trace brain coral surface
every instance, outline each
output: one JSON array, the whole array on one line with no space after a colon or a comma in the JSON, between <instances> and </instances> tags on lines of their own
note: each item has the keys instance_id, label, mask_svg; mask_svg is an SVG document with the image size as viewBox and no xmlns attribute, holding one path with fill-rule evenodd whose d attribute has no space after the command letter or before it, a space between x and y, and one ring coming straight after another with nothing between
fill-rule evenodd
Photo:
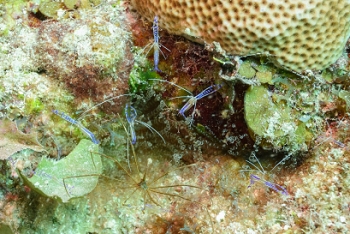
<instances>
[{"instance_id":1,"label":"brain coral surface","mask_svg":"<svg viewBox=\"0 0 350 234\"><path fill-rule=\"evenodd\" d=\"M345 0L131 0L132 4L140 14L151 21L158 14L160 27L167 29L170 33L181 35L198 42L205 43L219 42L222 48L229 53L243 56L257 54L271 55L276 64L298 72L308 69L323 69L340 57L350 33L350 0Z\"/></svg>"}]
</instances>

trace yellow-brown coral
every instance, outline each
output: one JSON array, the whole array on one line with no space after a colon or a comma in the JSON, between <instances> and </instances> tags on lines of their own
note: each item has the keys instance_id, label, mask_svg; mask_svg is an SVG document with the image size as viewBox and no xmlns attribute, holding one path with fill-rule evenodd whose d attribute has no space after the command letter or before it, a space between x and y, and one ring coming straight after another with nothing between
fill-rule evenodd
<instances>
[{"instance_id":1,"label":"yellow-brown coral","mask_svg":"<svg viewBox=\"0 0 350 234\"><path fill-rule=\"evenodd\" d=\"M298 72L308 69L323 69L339 58L350 33L350 1L344 0L222 0L131 0L132 4L141 15L152 21L155 15L159 16L160 27L165 28L171 33L185 36L198 42L206 43L219 42L222 48L232 54L240 55L265 54L273 57L276 64Z\"/></svg>"}]
</instances>

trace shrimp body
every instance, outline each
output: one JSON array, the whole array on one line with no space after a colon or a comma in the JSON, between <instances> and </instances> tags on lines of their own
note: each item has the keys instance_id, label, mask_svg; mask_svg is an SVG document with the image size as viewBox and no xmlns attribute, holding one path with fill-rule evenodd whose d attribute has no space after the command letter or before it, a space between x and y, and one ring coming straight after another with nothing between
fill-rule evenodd
<instances>
[{"instance_id":1,"label":"shrimp body","mask_svg":"<svg viewBox=\"0 0 350 234\"><path fill-rule=\"evenodd\" d=\"M128 123L129 123L129 129L131 137L131 140L132 144L136 144L136 135L134 125L135 127L135 122L137 115L137 113L134 107L133 107L128 104L126 104L125 110L124 108L126 118Z\"/></svg>"},{"instance_id":2,"label":"shrimp body","mask_svg":"<svg viewBox=\"0 0 350 234\"><path fill-rule=\"evenodd\" d=\"M160 51L165 59L165 56L161 50L162 45L161 44L159 40L160 39L159 32L159 23L158 16L155 16L153 22L152 31L153 29L153 42L154 43L146 45L145 50L149 45L150 47L146 54L148 54L151 49L153 48L154 52L154 70L160 72L162 71L158 68L159 60L159 53ZM169 49L164 46L163 47L169 51L170 51Z\"/></svg>"},{"instance_id":3,"label":"shrimp body","mask_svg":"<svg viewBox=\"0 0 350 234\"><path fill-rule=\"evenodd\" d=\"M75 125L91 139L94 144L99 144L99 142L91 131L86 128L78 121L72 118L64 113L57 110L53 110L53 113L57 115L74 125Z\"/></svg>"},{"instance_id":4,"label":"shrimp body","mask_svg":"<svg viewBox=\"0 0 350 234\"><path fill-rule=\"evenodd\" d=\"M185 119L186 117L184 113L194 106L194 109L191 115L193 120L194 115L197 101L215 92L221 88L222 86L222 84L217 84L219 85L212 85L207 88L195 96L190 97L189 99L184 106L180 109L179 114L181 114Z\"/></svg>"},{"instance_id":5,"label":"shrimp body","mask_svg":"<svg viewBox=\"0 0 350 234\"><path fill-rule=\"evenodd\" d=\"M252 187L253 184L258 181L262 182L264 185L277 192L287 196L289 195L287 190L282 186L279 185L265 180L254 174L251 174L250 177L250 183L248 187L248 188Z\"/></svg>"},{"instance_id":6,"label":"shrimp body","mask_svg":"<svg viewBox=\"0 0 350 234\"><path fill-rule=\"evenodd\" d=\"M174 97L170 99L177 99L182 98L187 99L187 101L184 106L180 109L178 113L184 117L186 120L185 112L194 107L191 116L190 125L192 125L196 108L196 105L197 101L209 95L214 93L224 86L224 84L222 83L214 85L211 85L195 96L189 91L186 89L172 82L164 80L154 79L149 79L149 80L167 83L172 85L186 92L189 95Z\"/></svg>"},{"instance_id":7,"label":"shrimp body","mask_svg":"<svg viewBox=\"0 0 350 234\"><path fill-rule=\"evenodd\" d=\"M158 67L159 61L159 47L155 47L154 50L154 70L158 72L162 72L161 71Z\"/></svg>"},{"instance_id":8,"label":"shrimp body","mask_svg":"<svg viewBox=\"0 0 350 234\"><path fill-rule=\"evenodd\" d=\"M158 16L155 16L154 18L153 25L152 30L153 28L154 44L153 42L154 54L154 70L159 72L162 71L158 68L159 60L159 52L160 48L159 37L159 31L158 20Z\"/></svg>"},{"instance_id":9,"label":"shrimp body","mask_svg":"<svg viewBox=\"0 0 350 234\"><path fill-rule=\"evenodd\" d=\"M136 144L137 139L135 129L135 122L141 124L146 127L152 132L157 134L163 141L165 144L165 140L164 139L153 127L146 123L141 121L136 120L137 116L137 112L135 108L128 104L126 104L125 109L124 108L126 118L128 123L129 123L129 128L131 140L132 145Z\"/></svg>"},{"instance_id":10,"label":"shrimp body","mask_svg":"<svg viewBox=\"0 0 350 234\"><path fill-rule=\"evenodd\" d=\"M158 44L159 46L159 28L158 24L159 26L158 16L155 16L154 19L152 29L153 29L154 43Z\"/></svg>"}]
</instances>

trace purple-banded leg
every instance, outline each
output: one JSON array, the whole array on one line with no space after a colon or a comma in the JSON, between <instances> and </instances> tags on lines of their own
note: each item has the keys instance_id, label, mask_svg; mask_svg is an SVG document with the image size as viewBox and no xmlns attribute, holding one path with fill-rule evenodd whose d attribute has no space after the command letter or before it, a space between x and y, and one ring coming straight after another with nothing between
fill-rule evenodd
<instances>
[{"instance_id":1,"label":"purple-banded leg","mask_svg":"<svg viewBox=\"0 0 350 234\"><path fill-rule=\"evenodd\" d=\"M136 120L137 114L136 109L130 105L128 104L126 104L126 106L124 110L127 121L129 124L129 129L131 137L131 142L133 145L136 144L137 139L135 129L135 122L141 124L146 127L152 132L157 134L163 141L165 144L165 141L161 134L154 129L153 127L148 124L141 121Z\"/></svg>"},{"instance_id":2,"label":"purple-banded leg","mask_svg":"<svg viewBox=\"0 0 350 234\"><path fill-rule=\"evenodd\" d=\"M78 127L87 135L88 135L94 144L98 144L100 143L96 138L92 132L83 126L79 123L80 124L77 124Z\"/></svg>"},{"instance_id":3,"label":"purple-banded leg","mask_svg":"<svg viewBox=\"0 0 350 234\"><path fill-rule=\"evenodd\" d=\"M259 177L257 175L251 174L250 177L250 183L248 187L249 189L256 181L260 181L264 183L264 185L270 188L275 191L284 195L288 195L288 194L287 190L283 187L277 184L267 181L263 180Z\"/></svg>"},{"instance_id":4,"label":"purple-banded leg","mask_svg":"<svg viewBox=\"0 0 350 234\"><path fill-rule=\"evenodd\" d=\"M166 59L165 55L164 54L160 48L161 47L162 47L169 51L170 53L170 50L164 46L163 46L160 44L155 44L154 42L154 70L158 72L163 72L158 68L159 60L159 51L160 51L164 59Z\"/></svg>"},{"instance_id":5,"label":"purple-banded leg","mask_svg":"<svg viewBox=\"0 0 350 234\"><path fill-rule=\"evenodd\" d=\"M134 126L135 124L136 116L137 118L137 113L135 108L128 104L126 104L125 110L124 108L126 118L128 123L129 123L129 127L131 138L131 140L132 144L136 144L136 135Z\"/></svg>"},{"instance_id":6,"label":"purple-banded leg","mask_svg":"<svg viewBox=\"0 0 350 234\"><path fill-rule=\"evenodd\" d=\"M136 139L137 141L136 134L134 126L134 122L130 122L132 123L129 123L129 127L131 136L131 142L133 145L136 144Z\"/></svg>"}]
</instances>

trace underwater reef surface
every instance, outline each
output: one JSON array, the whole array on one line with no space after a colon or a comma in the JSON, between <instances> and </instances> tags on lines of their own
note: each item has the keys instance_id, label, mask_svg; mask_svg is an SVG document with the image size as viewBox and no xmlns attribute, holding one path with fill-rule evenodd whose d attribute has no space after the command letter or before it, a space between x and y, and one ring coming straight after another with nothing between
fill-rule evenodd
<instances>
[{"instance_id":1,"label":"underwater reef surface","mask_svg":"<svg viewBox=\"0 0 350 234\"><path fill-rule=\"evenodd\" d=\"M299 70L299 65L288 65L288 70L275 66L275 59L269 55L235 56L229 54L220 47L219 40L212 38L212 45L203 46L176 35L167 26L166 17L172 17L162 8L140 8L135 2L110 0L66 0L62 1L0 0L0 229L1 233L346 233L350 228L350 174L350 116L349 64L350 45L347 34L338 38L342 46L335 50L326 43L327 53L319 57L317 63L306 63L306 69ZM318 31L321 37L326 37L328 31L321 25ZM267 15L275 13L275 7L270 4L266 9ZM322 1L307 1L323 3L317 5L321 10L327 5ZM290 1L281 1L277 6L284 7ZM302 42L289 50L293 54ZM311 13L304 21L315 20ZM188 5L178 3L177 7L184 8ZM319 64L330 65L320 70ZM158 17L149 13L156 12Z\"/></svg>"},{"instance_id":2,"label":"underwater reef surface","mask_svg":"<svg viewBox=\"0 0 350 234\"><path fill-rule=\"evenodd\" d=\"M278 0L274 1L262 0L238 0L230 1L208 0L182 1L176 0L131 0L131 3L141 15L151 21L156 14L159 18L161 27L174 34L185 36L191 40L212 46L216 46L213 42L219 43L221 48L231 54L243 56L258 54L268 55L279 66L300 72L306 69L323 69L336 61L341 55L345 44L350 34L350 3L346 0Z\"/></svg>"}]
</instances>

